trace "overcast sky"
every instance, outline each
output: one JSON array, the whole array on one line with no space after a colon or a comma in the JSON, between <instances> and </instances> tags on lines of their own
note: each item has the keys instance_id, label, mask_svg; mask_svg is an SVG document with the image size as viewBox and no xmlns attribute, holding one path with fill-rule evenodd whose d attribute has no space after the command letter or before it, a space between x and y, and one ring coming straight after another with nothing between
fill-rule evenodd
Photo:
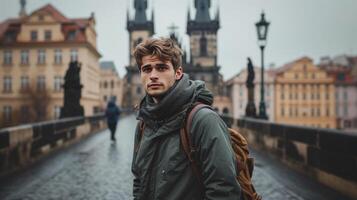
<instances>
[{"instance_id":1,"label":"overcast sky","mask_svg":"<svg viewBox=\"0 0 357 200\"><path fill-rule=\"evenodd\" d=\"M268 42L265 55L266 67L272 63L278 66L304 56L310 56L317 63L321 56L334 56L344 54L357 55L357 0L212 0L211 15L215 14L218 6L220 10L221 28L218 32L218 63L221 67L221 72L227 80L246 66L246 57L250 55L255 65L260 65L260 53L257 43L255 24L260 18L260 13L264 10L266 14L266 19L271 22L268 35ZM133 16L133 0L27 0L27 12L29 13L46 4L50 3L63 13L66 17L89 17L91 12L95 12L97 26L99 52L104 56L100 60L111 60L115 62L121 77L126 74L124 66L128 64L128 34L126 30L126 11L129 7ZM188 50L188 37L186 33L186 25L187 11L190 6L192 12L194 0L149 0L148 16L151 17L151 9L154 9L155 17L155 28L156 36L167 36L169 32L168 27L173 23L179 27L178 32L183 41L184 45ZM0 0L0 21L17 16L20 8L18 0Z\"/></svg>"}]
</instances>

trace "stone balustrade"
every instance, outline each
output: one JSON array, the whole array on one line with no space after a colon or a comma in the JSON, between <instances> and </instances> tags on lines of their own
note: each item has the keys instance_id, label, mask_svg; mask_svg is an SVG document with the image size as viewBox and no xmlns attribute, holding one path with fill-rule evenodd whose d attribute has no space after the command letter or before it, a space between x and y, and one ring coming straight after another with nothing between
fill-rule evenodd
<instances>
[{"instance_id":1,"label":"stone balustrade","mask_svg":"<svg viewBox=\"0 0 357 200\"><path fill-rule=\"evenodd\" d=\"M75 117L43 122L23 125L0 130L0 176L7 174L22 167L24 167L41 157L48 154L54 150L80 140L81 138L104 129L106 126L104 114L87 117Z\"/></svg>"}]
</instances>

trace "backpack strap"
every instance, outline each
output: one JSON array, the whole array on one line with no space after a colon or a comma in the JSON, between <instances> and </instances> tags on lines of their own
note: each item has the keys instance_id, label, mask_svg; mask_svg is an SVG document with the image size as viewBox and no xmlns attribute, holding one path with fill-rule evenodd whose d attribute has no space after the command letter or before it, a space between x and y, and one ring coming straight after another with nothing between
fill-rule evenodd
<instances>
[{"instance_id":1,"label":"backpack strap","mask_svg":"<svg viewBox=\"0 0 357 200\"><path fill-rule=\"evenodd\" d=\"M194 115L201 109L206 107L207 108L211 109L212 108L208 105L201 103L197 103L195 104L194 104L192 109L188 111L188 114L186 118L184 127L181 128L180 133L180 137L183 149L189 160L194 173L198 179L201 184L203 184L202 176L198 168L198 166L193 156L196 151L196 149L192 144L190 133L190 131Z\"/></svg>"}]
</instances>

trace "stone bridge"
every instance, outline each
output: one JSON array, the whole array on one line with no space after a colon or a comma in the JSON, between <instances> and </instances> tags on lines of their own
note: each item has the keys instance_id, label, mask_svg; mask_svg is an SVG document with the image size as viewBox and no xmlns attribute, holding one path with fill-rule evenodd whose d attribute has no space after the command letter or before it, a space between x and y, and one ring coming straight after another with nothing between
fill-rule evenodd
<instances>
[{"instance_id":1,"label":"stone bridge","mask_svg":"<svg viewBox=\"0 0 357 200\"><path fill-rule=\"evenodd\" d=\"M21 126L0 130L0 199L12 200L17 199L41 200L46 199L132 199L132 177L130 169L133 145L133 135L136 124L134 115L124 116L118 123L116 142L111 142L109 132L106 128L103 115L83 118L73 118ZM249 141L252 156L255 157L255 169L253 175L253 180L257 190L262 195L264 200L342 200L357 199L357 135L326 129L318 129L269 123L269 122L246 118L236 120L224 116L226 123L240 130Z\"/></svg>"}]
</instances>

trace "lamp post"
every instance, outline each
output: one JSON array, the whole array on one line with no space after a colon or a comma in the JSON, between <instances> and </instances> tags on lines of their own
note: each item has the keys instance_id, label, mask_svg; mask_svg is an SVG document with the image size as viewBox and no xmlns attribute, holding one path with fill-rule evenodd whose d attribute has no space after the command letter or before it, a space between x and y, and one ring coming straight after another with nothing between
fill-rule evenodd
<instances>
[{"instance_id":1,"label":"lamp post","mask_svg":"<svg viewBox=\"0 0 357 200\"><path fill-rule=\"evenodd\" d=\"M264 119L268 119L268 117L266 113L266 108L264 98L264 49L266 45L267 41L267 36L268 28L270 23L265 20L265 16L264 12L262 12L260 21L255 24L257 29L258 41L258 45L260 46L261 52L261 88L260 92L261 92L260 96L261 96L259 107L259 113L258 118Z\"/></svg>"}]
</instances>

